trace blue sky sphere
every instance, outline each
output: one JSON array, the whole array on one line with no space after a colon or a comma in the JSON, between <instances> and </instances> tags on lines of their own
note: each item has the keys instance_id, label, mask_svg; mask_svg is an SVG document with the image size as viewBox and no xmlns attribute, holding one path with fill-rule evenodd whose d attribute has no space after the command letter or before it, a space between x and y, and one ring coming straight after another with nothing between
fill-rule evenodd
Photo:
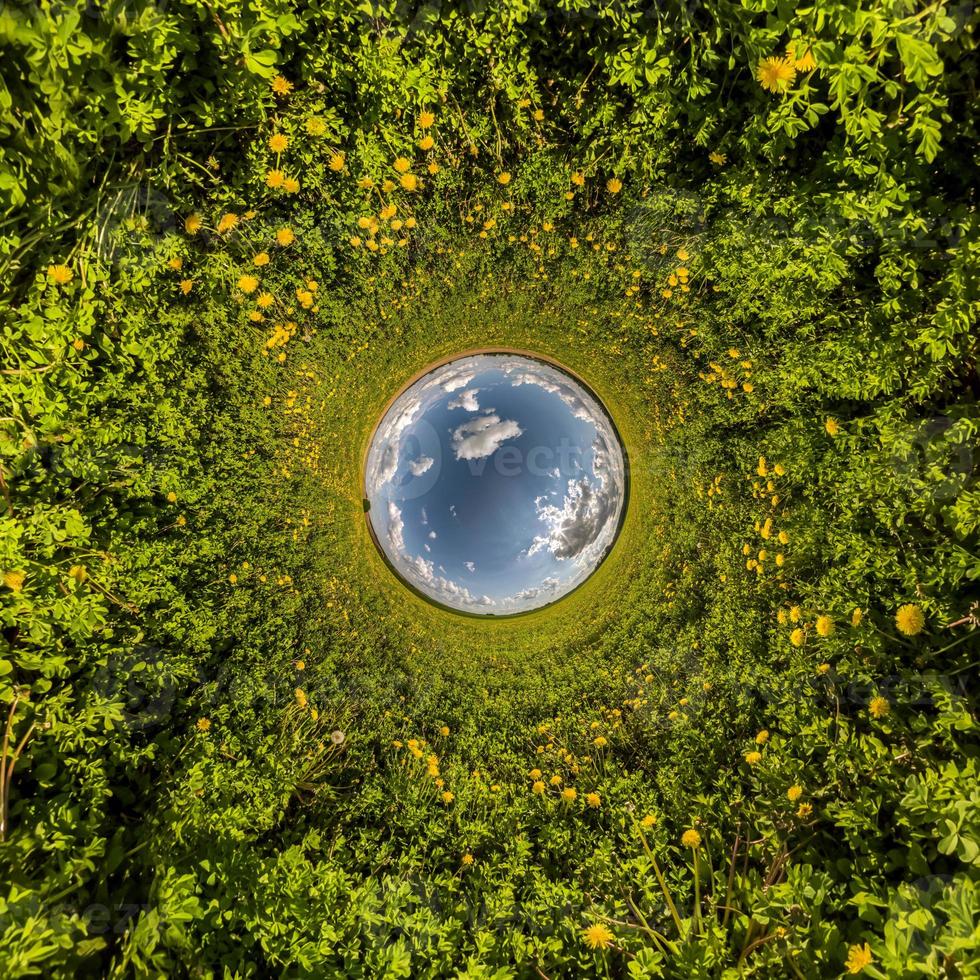
<instances>
[{"instance_id":1,"label":"blue sky sphere","mask_svg":"<svg viewBox=\"0 0 980 980\"><path fill-rule=\"evenodd\" d=\"M622 446L606 410L582 384L553 364L522 355L493 353L463 356L427 372L394 400L376 429L368 453L365 476L368 516L376 541L397 573L425 596L451 609L485 615L508 615L529 611L557 600L581 584L599 565L616 538L626 497L626 467Z\"/></svg>"}]
</instances>

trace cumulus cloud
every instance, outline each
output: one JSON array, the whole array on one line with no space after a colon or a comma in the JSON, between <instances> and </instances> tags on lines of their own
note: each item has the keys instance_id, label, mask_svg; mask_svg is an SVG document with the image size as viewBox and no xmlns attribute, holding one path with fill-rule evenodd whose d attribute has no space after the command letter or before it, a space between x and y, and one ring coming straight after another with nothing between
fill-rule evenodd
<instances>
[{"instance_id":1,"label":"cumulus cloud","mask_svg":"<svg viewBox=\"0 0 980 980\"><path fill-rule=\"evenodd\" d=\"M474 573L476 569L475 563L471 561L467 561L463 563L465 568L471 573Z\"/></svg>"},{"instance_id":2,"label":"cumulus cloud","mask_svg":"<svg viewBox=\"0 0 980 980\"><path fill-rule=\"evenodd\" d=\"M434 458L423 455L418 459L409 462L409 468L413 475L417 477L422 475L430 469L434 462Z\"/></svg>"},{"instance_id":3,"label":"cumulus cloud","mask_svg":"<svg viewBox=\"0 0 980 980\"><path fill-rule=\"evenodd\" d=\"M456 606L481 607L488 608L496 605L496 601L486 595L476 596L465 587L452 580L437 574L433 562L417 555L407 566L405 571L410 580L425 593L436 599Z\"/></svg>"},{"instance_id":4,"label":"cumulus cloud","mask_svg":"<svg viewBox=\"0 0 980 980\"><path fill-rule=\"evenodd\" d=\"M437 538L437 534L434 530L429 532L428 537L433 540Z\"/></svg>"},{"instance_id":5,"label":"cumulus cloud","mask_svg":"<svg viewBox=\"0 0 980 980\"><path fill-rule=\"evenodd\" d=\"M388 539L391 546L396 554L403 553L405 549L404 540L404 522L402 518L400 508L392 501L388 501Z\"/></svg>"},{"instance_id":6,"label":"cumulus cloud","mask_svg":"<svg viewBox=\"0 0 980 980\"><path fill-rule=\"evenodd\" d=\"M564 590L567 583L556 577L548 576L537 585L526 588L517 593L502 600L502 604L511 605L525 605L542 597L544 602L551 601L559 595Z\"/></svg>"},{"instance_id":7,"label":"cumulus cloud","mask_svg":"<svg viewBox=\"0 0 980 980\"><path fill-rule=\"evenodd\" d=\"M379 455L374 459L368 480L368 486L375 493L395 476L398 466L403 434L416 420L422 408L421 400L416 398L407 403L397 415L390 421L383 420L375 437L375 444L383 447Z\"/></svg>"},{"instance_id":8,"label":"cumulus cloud","mask_svg":"<svg viewBox=\"0 0 980 980\"><path fill-rule=\"evenodd\" d=\"M608 523L615 519L618 509L618 498L610 491L606 482L595 487L587 477L577 480L570 480L561 506L547 504L538 508L538 518L547 527L547 534L536 536L528 554L533 555L545 547L557 561L574 559L580 556L592 557L595 550L591 546L598 541Z\"/></svg>"},{"instance_id":9,"label":"cumulus cloud","mask_svg":"<svg viewBox=\"0 0 980 980\"><path fill-rule=\"evenodd\" d=\"M468 373L454 376L443 382L442 387L446 393L450 393L461 388L465 388L475 377L475 373Z\"/></svg>"},{"instance_id":10,"label":"cumulus cloud","mask_svg":"<svg viewBox=\"0 0 980 980\"><path fill-rule=\"evenodd\" d=\"M452 437L453 446L457 460L464 459L469 460L483 458L492 455L507 439L519 437L523 431L515 420L501 420L497 414L491 414L467 421L454 430Z\"/></svg>"},{"instance_id":11,"label":"cumulus cloud","mask_svg":"<svg viewBox=\"0 0 980 980\"><path fill-rule=\"evenodd\" d=\"M480 408L477 398L480 388L471 388L462 392L459 397L448 402L447 407L449 410L461 408L471 412L478 412Z\"/></svg>"}]
</instances>

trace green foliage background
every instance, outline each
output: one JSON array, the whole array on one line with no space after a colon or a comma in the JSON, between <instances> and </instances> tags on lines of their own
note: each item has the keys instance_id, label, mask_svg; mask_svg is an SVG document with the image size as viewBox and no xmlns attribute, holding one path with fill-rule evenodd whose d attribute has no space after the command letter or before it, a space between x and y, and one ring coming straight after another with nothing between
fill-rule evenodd
<instances>
[{"instance_id":1,"label":"green foliage background","mask_svg":"<svg viewBox=\"0 0 980 980\"><path fill-rule=\"evenodd\" d=\"M0 971L6 976L295 976L968 977L977 974L978 840L976 677L980 518L977 451L976 15L968 5L781 3L147 3L9 3L0 10L0 173L3 346L0 695L6 728L0 778ZM624 436L633 468L630 512L614 553L585 586L551 609L511 620L479 622L434 609L398 586L372 547L359 498L363 449L383 404L413 373L441 357L482 345L532 349L568 364L600 394ZM816 62L775 93L758 82L757 67L799 41ZM911 603L926 617L921 632L899 632L895 613ZM268 186L270 169L299 180L295 193ZM415 192L401 187L396 157L420 178Z\"/></svg>"}]
</instances>

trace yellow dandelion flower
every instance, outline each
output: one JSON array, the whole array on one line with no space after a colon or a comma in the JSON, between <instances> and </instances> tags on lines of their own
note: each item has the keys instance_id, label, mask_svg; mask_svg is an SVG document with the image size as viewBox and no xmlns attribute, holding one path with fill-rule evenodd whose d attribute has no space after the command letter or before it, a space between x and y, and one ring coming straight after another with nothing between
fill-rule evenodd
<instances>
[{"instance_id":1,"label":"yellow dandelion flower","mask_svg":"<svg viewBox=\"0 0 980 980\"><path fill-rule=\"evenodd\" d=\"M644 829L649 829L655 826L657 822L656 816L652 814L647 814L641 819L640 824Z\"/></svg>"},{"instance_id":2,"label":"yellow dandelion flower","mask_svg":"<svg viewBox=\"0 0 980 980\"><path fill-rule=\"evenodd\" d=\"M430 135L425 135L417 144L422 151L428 151L432 149L434 145L434 138Z\"/></svg>"},{"instance_id":3,"label":"yellow dandelion flower","mask_svg":"<svg viewBox=\"0 0 980 980\"><path fill-rule=\"evenodd\" d=\"M506 185L510 183L511 179L511 174L505 171L498 174L497 179L498 183L502 185Z\"/></svg>"},{"instance_id":4,"label":"yellow dandelion flower","mask_svg":"<svg viewBox=\"0 0 980 980\"><path fill-rule=\"evenodd\" d=\"M59 264L48 265L47 272L48 278L57 285L64 285L70 282L73 277L73 272L67 265Z\"/></svg>"},{"instance_id":5,"label":"yellow dandelion flower","mask_svg":"<svg viewBox=\"0 0 980 980\"><path fill-rule=\"evenodd\" d=\"M195 234L199 231L203 224L203 221L200 215L196 213L192 213L186 217L184 223L185 231L189 234Z\"/></svg>"},{"instance_id":6,"label":"yellow dandelion flower","mask_svg":"<svg viewBox=\"0 0 980 980\"><path fill-rule=\"evenodd\" d=\"M427 166L427 170L430 175L434 175L439 173L441 168L440 168L439 164L434 161L430 161Z\"/></svg>"},{"instance_id":7,"label":"yellow dandelion flower","mask_svg":"<svg viewBox=\"0 0 980 980\"><path fill-rule=\"evenodd\" d=\"M230 230L236 226L239 220L237 214L229 212L222 216L217 225L217 231L220 233L224 233Z\"/></svg>"},{"instance_id":8,"label":"yellow dandelion flower","mask_svg":"<svg viewBox=\"0 0 980 980\"><path fill-rule=\"evenodd\" d=\"M393 164L394 169L400 174L405 174L411 169L411 161L405 157L397 157Z\"/></svg>"},{"instance_id":9,"label":"yellow dandelion flower","mask_svg":"<svg viewBox=\"0 0 980 980\"><path fill-rule=\"evenodd\" d=\"M285 96L289 94L293 88L293 84L280 74L272 79L271 83L271 87L274 93L278 95Z\"/></svg>"},{"instance_id":10,"label":"yellow dandelion flower","mask_svg":"<svg viewBox=\"0 0 980 980\"><path fill-rule=\"evenodd\" d=\"M795 803L800 797L803 791L799 785L794 784L788 788L786 796L788 800Z\"/></svg>"},{"instance_id":11,"label":"yellow dandelion flower","mask_svg":"<svg viewBox=\"0 0 980 980\"><path fill-rule=\"evenodd\" d=\"M770 735L769 730L762 730L757 733L755 738L756 744L763 745L767 743L769 739Z\"/></svg>"},{"instance_id":12,"label":"yellow dandelion flower","mask_svg":"<svg viewBox=\"0 0 980 980\"><path fill-rule=\"evenodd\" d=\"M467 853L461 856L461 864L468 867L473 865L475 860L472 854Z\"/></svg>"},{"instance_id":13,"label":"yellow dandelion flower","mask_svg":"<svg viewBox=\"0 0 980 980\"><path fill-rule=\"evenodd\" d=\"M838 421L832 417L828 417L825 421L824 427L826 431L830 436L834 437L838 435L840 431L840 427Z\"/></svg>"},{"instance_id":14,"label":"yellow dandelion flower","mask_svg":"<svg viewBox=\"0 0 980 980\"><path fill-rule=\"evenodd\" d=\"M718 151L713 151L709 153L709 160L713 165L721 167L725 165L727 161L727 155Z\"/></svg>"},{"instance_id":15,"label":"yellow dandelion flower","mask_svg":"<svg viewBox=\"0 0 980 980\"><path fill-rule=\"evenodd\" d=\"M801 628L798 627L792 631L790 635L790 642L795 647L801 647L805 641L805 631Z\"/></svg>"},{"instance_id":16,"label":"yellow dandelion flower","mask_svg":"<svg viewBox=\"0 0 980 980\"><path fill-rule=\"evenodd\" d=\"M571 802L575 800L577 796L577 791L572 787L567 787L562 790L561 797L566 802Z\"/></svg>"},{"instance_id":17,"label":"yellow dandelion flower","mask_svg":"<svg viewBox=\"0 0 980 980\"><path fill-rule=\"evenodd\" d=\"M916 604L907 604L900 607L896 614L895 620L898 630L905 635L913 636L918 634L924 629L925 619L922 609Z\"/></svg>"},{"instance_id":18,"label":"yellow dandelion flower","mask_svg":"<svg viewBox=\"0 0 980 980\"><path fill-rule=\"evenodd\" d=\"M295 236L291 229L287 227L281 227L276 233L276 241L280 246L287 247L295 241Z\"/></svg>"},{"instance_id":19,"label":"yellow dandelion flower","mask_svg":"<svg viewBox=\"0 0 980 980\"><path fill-rule=\"evenodd\" d=\"M422 129L427 129L431 127L435 120L435 114L429 111L423 111L418 118L418 126Z\"/></svg>"},{"instance_id":20,"label":"yellow dandelion flower","mask_svg":"<svg viewBox=\"0 0 980 980\"><path fill-rule=\"evenodd\" d=\"M790 88L795 78L796 72L795 66L788 59L774 57L761 60L756 69L756 78L765 90L775 93L784 93Z\"/></svg>"},{"instance_id":21,"label":"yellow dandelion flower","mask_svg":"<svg viewBox=\"0 0 980 980\"><path fill-rule=\"evenodd\" d=\"M622 188L622 182L619 178L613 177L606 181L606 189L611 194L618 194Z\"/></svg>"},{"instance_id":22,"label":"yellow dandelion flower","mask_svg":"<svg viewBox=\"0 0 980 980\"><path fill-rule=\"evenodd\" d=\"M796 812L796 816L801 819L805 819L811 815L813 810L812 804L808 803L801 803Z\"/></svg>"},{"instance_id":23,"label":"yellow dandelion flower","mask_svg":"<svg viewBox=\"0 0 980 980\"><path fill-rule=\"evenodd\" d=\"M600 735L593 740L593 744L597 747L602 748L608 744L606 738Z\"/></svg>"},{"instance_id":24,"label":"yellow dandelion flower","mask_svg":"<svg viewBox=\"0 0 980 980\"><path fill-rule=\"evenodd\" d=\"M534 111L533 116L534 120L540 122L544 120L545 116L543 109L538 109Z\"/></svg>"},{"instance_id":25,"label":"yellow dandelion flower","mask_svg":"<svg viewBox=\"0 0 980 980\"><path fill-rule=\"evenodd\" d=\"M253 293L259 284L259 280L255 277L250 275L242 275L237 282L237 287L245 293Z\"/></svg>"},{"instance_id":26,"label":"yellow dandelion flower","mask_svg":"<svg viewBox=\"0 0 980 980\"><path fill-rule=\"evenodd\" d=\"M583 186L585 181L585 177L583 173L578 171L572 173L571 178L571 182L576 186Z\"/></svg>"},{"instance_id":27,"label":"yellow dandelion flower","mask_svg":"<svg viewBox=\"0 0 980 980\"><path fill-rule=\"evenodd\" d=\"M268 145L270 150L276 153L282 153L288 146L288 139L283 133L275 133L268 139Z\"/></svg>"},{"instance_id":28,"label":"yellow dandelion flower","mask_svg":"<svg viewBox=\"0 0 980 980\"><path fill-rule=\"evenodd\" d=\"M344 153L339 152L332 154L327 164L332 171L338 172L344 169L346 159Z\"/></svg>"},{"instance_id":29,"label":"yellow dandelion flower","mask_svg":"<svg viewBox=\"0 0 980 980\"><path fill-rule=\"evenodd\" d=\"M406 173L401 176L400 181L402 188L408 191L416 191L418 187L418 177L414 174L410 173Z\"/></svg>"},{"instance_id":30,"label":"yellow dandelion flower","mask_svg":"<svg viewBox=\"0 0 980 980\"><path fill-rule=\"evenodd\" d=\"M845 965L848 973L854 975L861 973L865 967L871 964L874 958L868 942L861 945L856 944L849 946Z\"/></svg>"},{"instance_id":31,"label":"yellow dandelion flower","mask_svg":"<svg viewBox=\"0 0 980 980\"><path fill-rule=\"evenodd\" d=\"M210 730L211 724L210 720L205 717L197 719L196 726L197 729L202 732L206 732Z\"/></svg>"},{"instance_id":32,"label":"yellow dandelion flower","mask_svg":"<svg viewBox=\"0 0 980 980\"><path fill-rule=\"evenodd\" d=\"M587 927L583 931L583 941L593 950L607 948L613 944L614 934L604 925L600 923L596 923Z\"/></svg>"},{"instance_id":33,"label":"yellow dandelion flower","mask_svg":"<svg viewBox=\"0 0 980 980\"><path fill-rule=\"evenodd\" d=\"M266 266L270 260L269 252L262 251L264 252L257 253L253 258L253 264L258 267Z\"/></svg>"},{"instance_id":34,"label":"yellow dandelion flower","mask_svg":"<svg viewBox=\"0 0 980 980\"><path fill-rule=\"evenodd\" d=\"M852 612L851 621L851 626L855 627L859 626L863 618L863 611L860 607L856 607Z\"/></svg>"},{"instance_id":35,"label":"yellow dandelion flower","mask_svg":"<svg viewBox=\"0 0 980 980\"><path fill-rule=\"evenodd\" d=\"M532 792L536 795L543 795L546 789L545 784L542 780L538 779L533 782L532 787Z\"/></svg>"},{"instance_id":36,"label":"yellow dandelion flower","mask_svg":"<svg viewBox=\"0 0 980 980\"><path fill-rule=\"evenodd\" d=\"M287 177L284 182L283 186L285 191L288 193L297 193L300 189L300 183L298 179L290 177Z\"/></svg>"},{"instance_id":37,"label":"yellow dandelion flower","mask_svg":"<svg viewBox=\"0 0 980 980\"><path fill-rule=\"evenodd\" d=\"M835 632L836 626L831 616L827 615L819 615L816 620L815 626L817 634L822 637L829 637Z\"/></svg>"},{"instance_id":38,"label":"yellow dandelion flower","mask_svg":"<svg viewBox=\"0 0 980 980\"><path fill-rule=\"evenodd\" d=\"M879 719L888 715L890 711L890 705L887 699L880 696L875 696L869 703L869 712L874 718Z\"/></svg>"},{"instance_id":39,"label":"yellow dandelion flower","mask_svg":"<svg viewBox=\"0 0 980 980\"><path fill-rule=\"evenodd\" d=\"M587 794L585 798L587 804L590 808L597 809L601 806L601 796L597 793L593 792Z\"/></svg>"},{"instance_id":40,"label":"yellow dandelion flower","mask_svg":"<svg viewBox=\"0 0 980 980\"><path fill-rule=\"evenodd\" d=\"M817 66L815 58L809 45L803 39L796 39L788 44L786 50L786 57L793 65L796 71L803 73L810 72Z\"/></svg>"},{"instance_id":41,"label":"yellow dandelion flower","mask_svg":"<svg viewBox=\"0 0 980 980\"><path fill-rule=\"evenodd\" d=\"M15 592L21 592L26 578L26 572L21 570L12 570L4 572L3 581L5 586Z\"/></svg>"},{"instance_id":42,"label":"yellow dandelion flower","mask_svg":"<svg viewBox=\"0 0 980 980\"><path fill-rule=\"evenodd\" d=\"M454 794L450 791L442 791L441 798L444 805L450 804L455 798Z\"/></svg>"},{"instance_id":43,"label":"yellow dandelion flower","mask_svg":"<svg viewBox=\"0 0 980 980\"><path fill-rule=\"evenodd\" d=\"M450 729L446 726L442 726L439 730L440 735L447 737L450 733Z\"/></svg>"},{"instance_id":44,"label":"yellow dandelion flower","mask_svg":"<svg viewBox=\"0 0 980 980\"><path fill-rule=\"evenodd\" d=\"M180 282L179 287L184 295L188 295L192 289L194 284L194 280L186 279Z\"/></svg>"},{"instance_id":45,"label":"yellow dandelion flower","mask_svg":"<svg viewBox=\"0 0 980 980\"><path fill-rule=\"evenodd\" d=\"M751 751L744 756L745 762L751 766L757 765L762 759L762 754L757 751Z\"/></svg>"},{"instance_id":46,"label":"yellow dandelion flower","mask_svg":"<svg viewBox=\"0 0 980 980\"><path fill-rule=\"evenodd\" d=\"M681 837L681 842L682 846L694 849L696 849L700 846L702 839L700 834L694 828L685 830Z\"/></svg>"}]
</instances>

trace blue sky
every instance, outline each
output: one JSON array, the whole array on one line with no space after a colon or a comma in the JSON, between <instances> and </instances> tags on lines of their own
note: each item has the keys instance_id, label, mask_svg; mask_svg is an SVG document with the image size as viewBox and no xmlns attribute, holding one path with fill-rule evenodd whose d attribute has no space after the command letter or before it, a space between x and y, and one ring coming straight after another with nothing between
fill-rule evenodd
<instances>
[{"instance_id":1,"label":"blue sky","mask_svg":"<svg viewBox=\"0 0 980 980\"><path fill-rule=\"evenodd\" d=\"M512 354L482 354L461 358L438 368L418 380L394 402L379 425L369 451L365 477L372 527L390 562L408 582L436 601L466 612L503 615L530 610L557 599L581 583L594 570L614 540L624 499L625 467L621 448L603 408L573 378L548 363Z\"/></svg>"}]
</instances>

